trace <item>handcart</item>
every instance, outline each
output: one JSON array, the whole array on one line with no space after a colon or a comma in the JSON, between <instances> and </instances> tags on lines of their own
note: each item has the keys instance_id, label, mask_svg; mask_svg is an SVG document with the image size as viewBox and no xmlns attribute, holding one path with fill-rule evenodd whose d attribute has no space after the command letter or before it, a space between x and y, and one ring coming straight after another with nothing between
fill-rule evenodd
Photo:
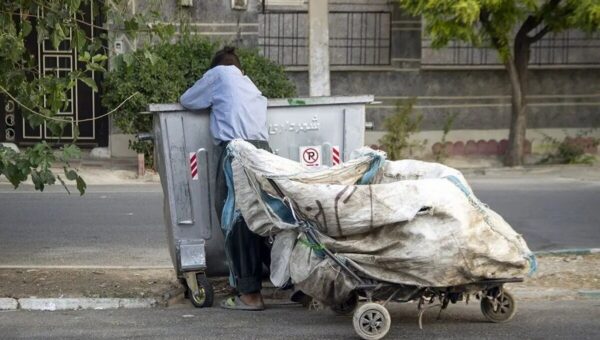
<instances>
[{"instance_id":1,"label":"handcart","mask_svg":"<svg viewBox=\"0 0 600 340\"><path fill-rule=\"evenodd\" d=\"M462 301L468 303L471 296L480 301L480 308L485 318L491 322L498 323L506 322L512 319L516 312L517 306L513 295L502 286L507 283L523 282L523 278L490 279L457 286L443 287L423 287L386 282L375 280L364 273L350 261L345 261L332 252L319 241L319 236L311 222L304 220L296 214L294 204L284 194L273 180L269 179L271 185L291 212L300 232L306 237L314 249L318 249L325 256L332 260L341 270L352 278L357 284L355 290L350 293L345 302L329 306L332 311L340 315L353 315L353 326L357 335L364 339L371 340L384 338L390 330L391 318L386 306L391 302L398 302L403 303L417 301L419 327L422 329L422 316L428 310L436 307L440 308L440 313L450 305ZM310 297L303 302L310 305ZM358 301L365 301L360 306Z\"/></svg>"}]
</instances>

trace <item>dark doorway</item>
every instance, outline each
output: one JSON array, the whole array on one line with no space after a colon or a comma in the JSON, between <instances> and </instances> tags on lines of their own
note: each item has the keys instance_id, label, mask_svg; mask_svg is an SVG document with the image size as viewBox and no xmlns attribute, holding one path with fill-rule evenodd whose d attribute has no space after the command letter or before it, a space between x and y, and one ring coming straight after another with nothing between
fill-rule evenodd
<instances>
[{"instance_id":1,"label":"dark doorway","mask_svg":"<svg viewBox=\"0 0 600 340\"><path fill-rule=\"evenodd\" d=\"M94 93L91 88L79 81L67 96L69 100L68 106L65 110L58 113L58 118L73 121L66 126L61 136L55 136L44 124L33 129L21 115L21 108L10 98L0 96L0 114L3 118L0 123L0 141L16 143L21 146L27 146L45 140L50 144L57 143L74 142L81 147L88 148L108 145L108 117L97 119L96 118L103 115L105 111L100 104L100 93ZM40 74L53 74L59 77L67 76L70 71L84 67L78 62L79 52L70 39L64 40L56 50L48 39L38 43L34 28L26 43L27 49L36 58ZM102 29L104 18L102 13L97 13L98 9L102 7L94 3L98 0L91 0L82 6L81 13L76 15L81 27L91 42L95 40L102 40L101 35L106 32ZM100 73L94 72L91 76L95 79L98 85L102 81ZM44 16L43 10L38 10L38 16ZM106 46L106 42L102 41L102 45Z\"/></svg>"}]
</instances>

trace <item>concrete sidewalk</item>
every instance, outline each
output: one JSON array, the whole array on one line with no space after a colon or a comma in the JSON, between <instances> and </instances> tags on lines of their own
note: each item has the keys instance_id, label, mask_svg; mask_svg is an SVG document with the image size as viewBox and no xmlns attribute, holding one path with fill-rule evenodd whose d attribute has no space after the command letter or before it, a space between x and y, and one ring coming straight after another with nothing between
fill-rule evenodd
<instances>
[{"instance_id":1,"label":"concrete sidewalk","mask_svg":"<svg viewBox=\"0 0 600 340\"><path fill-rule=\"evenodd\" d=\"M505 179L514 178L533 179L537 178L552 179L566 179L595 182L600 181L600 160L593 165L563 165L559 164L541 165L529 165L518 167L502 167L497 158L475 158L455 157L446 159L443 163L461 171L467 179ZM77 169L88 185L150 184L160 183L160 176L153 169L147 169L142 177L138 175L138 162L136 158L95 158L85 155L81 160L71 161L72 166ZM64 178L62 167L57 167L53 171ZM0 176L0 184L9 184L5 177ZM25 184L32 185L30 179Z\"/></svg>"},{"instance_id":2,"label":"concrete sidewalk","mask_svg":"<svg viewBox=\"0 0 600 340\"><path fill-rule=\"evenodd\" d=\"M467 179L481 179L485 178L493 179L523 178L568 179L582 181L600 181L600 161L592 165L561 165L557 164L547 165L529 165L518 167L506 167L498 166L499 162L495 159L475 158L457 158L448 158L444 163L461 171ZM101 159L88 157L71 163L77 169L88 185L148 184L155 184L160 182L160 176L153 170L148 168L143 176L138 176L137 159L133 158L111 158ZM62 168L55 168L55 173L64 177ZM4 177L0 177L0 183L8 183ZM31 185L31 180L25 183Z\"/></svg>"}]
</instances>

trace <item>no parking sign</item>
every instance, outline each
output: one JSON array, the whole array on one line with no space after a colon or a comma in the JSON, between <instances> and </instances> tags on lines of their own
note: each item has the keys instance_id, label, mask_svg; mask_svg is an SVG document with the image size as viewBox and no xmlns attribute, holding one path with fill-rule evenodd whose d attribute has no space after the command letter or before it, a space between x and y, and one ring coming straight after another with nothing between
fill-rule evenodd
<instances>
[{"instance_id":1,"label":"no parking sign","mask_svg":"<svg viewBox=\"0 0 600 340\"><path fill-rule=\"evenodd\" d=\"M308 167L317 167L321 166L322 152L321 146L304 146L299 148L299 156L301 164Z\"/></svg>"}]
</instances>

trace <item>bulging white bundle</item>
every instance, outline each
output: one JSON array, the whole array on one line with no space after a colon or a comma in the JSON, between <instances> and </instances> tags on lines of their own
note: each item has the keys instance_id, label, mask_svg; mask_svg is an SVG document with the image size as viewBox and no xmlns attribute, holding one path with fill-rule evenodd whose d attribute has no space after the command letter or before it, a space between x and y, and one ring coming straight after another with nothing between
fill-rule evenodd
<instances>
[{"instance_id":1,"label":"bulging white bundle","mask_svg":"<svg viewBox=\"0 0 600 340\"><path fill-rule=\"evenodd\" d=\"M237 208L241 211L251 230L259 235L275 237L272 256L271 280L280 287L291 278L292 282L306 293L324 302L335 303L343 301L356 283L329 259L320 255L319 250L300 235L294 220L281 214L281 204L273 204L283 196L295 207L297 216L313 225L318 232L321 244L345 261L352 261L364 276L377 280L407 285L441 287L465 284L487 279L522 277L530 271L534 265L532 254L522 237L513 230L504 219L478 200L459 171L440 164L413 160L383 161L384 154L367 148L352 153L357 157L336 167L308 171L299 163L268 153L242 141L234 141L228 146L233 158L232 164ZM368 184L358 184L369 169L373 175Z\"/></svg>"}]
</instances>

